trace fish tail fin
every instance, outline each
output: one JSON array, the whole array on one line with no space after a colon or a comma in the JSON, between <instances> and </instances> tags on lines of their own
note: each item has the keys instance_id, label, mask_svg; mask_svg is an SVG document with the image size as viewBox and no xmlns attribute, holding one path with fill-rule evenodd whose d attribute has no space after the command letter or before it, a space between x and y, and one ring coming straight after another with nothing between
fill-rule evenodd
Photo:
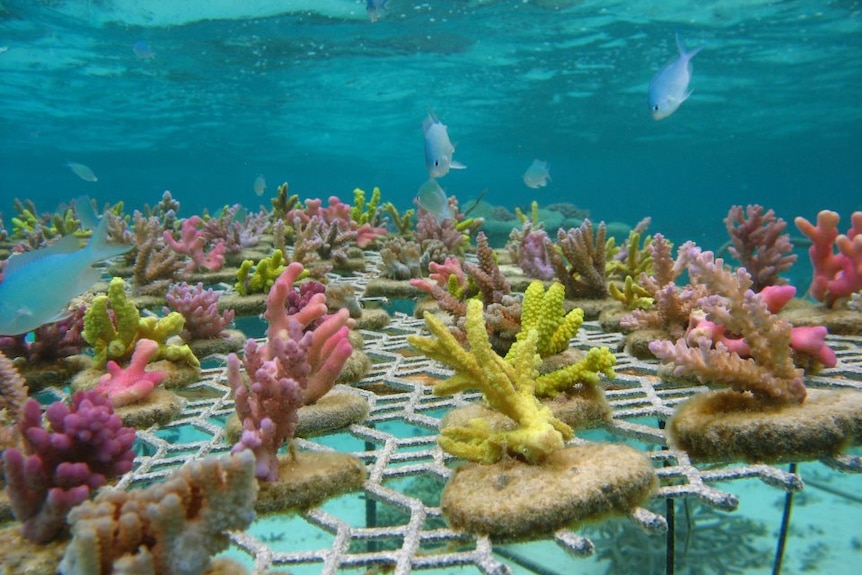
<instances>
[{"instance_id":1,"label":"fish tail fin","mask_svg":"<svg viewBox=\"0 0 862 575\"><path fill-rule=\"evenodd\" d=\"M676 41L678 49L680 56L690 60L696 56L704 47L704 45L699 46L696 48L690 51L687 50L680 34L677 31L676 36Z\"/></svg>"},{"instance_id":2,"label":"fish tail fin","mask_svg":"<svg viewBox=\"0 0 862 575\"><path fill-rule=\"evenodd\" d=\"M127 252L134 246L109 241L108 236L108 217L103 215L93 232L92 236L85 249L89 252L91 261L95 262L114 257Z\"/></svg>"}]
</instances>

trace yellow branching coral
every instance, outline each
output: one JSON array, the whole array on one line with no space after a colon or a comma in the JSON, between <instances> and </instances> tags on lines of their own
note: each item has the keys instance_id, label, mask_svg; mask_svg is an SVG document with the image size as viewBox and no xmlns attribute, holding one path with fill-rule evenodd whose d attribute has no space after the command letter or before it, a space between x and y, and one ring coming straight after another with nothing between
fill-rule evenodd
<instances>
[{"instance_id":1,"label":"yellow branching coral","mask_svg":"<svg viewBox=\"0 0 862 575\"><path fill-rule=\"evenodd\" d=\"M123 278L114 277L110 283L107 294L96 296L86 311L84 317L83 337L92 347L94 351L93 363L97 367L104 367L108 360L123 361L131 356L139 339L152 339L160 345L158 351L152 360L165 359L172 361L184 361L195 367L199 366L199 360L186 344L169 344L166 340L182 331L185 320L181 314L174 312L163 318L153 317L142 318L135 304L127 298Z\"/></svg>"},{"instance_id":2,"label":"yellow branching coral","mask_svg":"<svg viewBox=\"0 0 862 575\"><path fill-rule=\"evenodd\" d=\"M597 386L600 373L611 379L615 376L613 369L616 359L612 352L606 347L591 348L584 359L544 375L539 376L536 380L535 393L537 397L552 397L569 390L578 384L583 383Z\"/></svg>"},{"instance_id":3,"label":"yellow branching coral","mask_svg":"<svg viewBox=\"0 0 862 575\"><path fill-rule=\"evenodd\" d=\"M643 309L653 308L654 300L650 295L650 291L635 282L630 275L626 277L625 284L622 290L618 288L616 284L612 283L609 284L609 293L611 297L622 303L626 310Z\"/></svg>"},{"instance_id":4,"label":"yellow branching coral","mask_svg":"<svg viewBox=\"0 0 862 575\"><path fill-rule=\"evenodd\" d=\"M247 295L257 293L267 293L286 267L284 256L281 250L275 249L270 257L265 257L256 263L252 260L244 260L237 272L237 281L234 287L240 295Z\"/></svg>"},{"instance_id":5,"label":"yellow branching coral","mask_svg":"<svg viewBox=\"0 0 862 575\"><path fill-rule=\"evenodd\" d=\"M545 291L542 281L534 281L526 289L522 305L521 322L521 330L517 336L516 341L520 341L528 336L529 331L534 329L538 332L537 351L542 358L557 354L567 349L569 340L574 337L583 322L584 314L583 309L575 308L566 313L564 308L565 290L562 284L555 282Z\"/></svg>"},{"instance_id":6,"label":"yellow branching coral","mask_svg":"<svg viewBox=\"0 0 862 575\"><path fill-rule=\"evenodd\" d=\"M359 224L375 224L378 217L378 208L381 197L381 193L379 187L374 187L372 192L371 199L366 201L365 191L359 188L354 189L354 203L351 209L351 219Z\"/></svg>"},{"instance_id":7,"label":"yellow branching coral","mask_svg":"<svg viewBox=\"0 0 862 575\"><path fill-rule=\"evenodd\" d=\"M489 464L499 460L506 454L521 457L529 463L538 463L555 450L562 448L565 440L573 436L571 428L554 417L549 408L542 405L533 395L541 359L536 351L539 331L531 329L513 352L504 359L494 352L488 339L481 300L468 300L465 329L470 351L461 346L445 325L429 313L425 313L426 325L434 337L407 336L409 343L424 354L450 366L456 371L455 375L435 387L435 394L444 395L476 388L483 393L490 407L504 414L519 424L517 429L505 431L492 430L483 420L473 420L466 426L447 428L441 435L440 444L446 451L464 459Z\"/></svg>"},{"instance_id":8,"label":"yellow branching coral","mask_svg":"<svg viewBox=\"0 0 862 575\"><path fill-rule=\"evenodd\" d=\"M640 245L641 235L638 231L633 230L629 234L626 244L625 258L621 259L615 258L622 249L615 247L615 241L613 237L608 240L606 246L606 272L609 277L623 278L627 276L639 277L642 272L648 275L652 273L653 260L649 247L652 241L651 236L645 236L643 246Z\"/></svg>"}]
</instances>

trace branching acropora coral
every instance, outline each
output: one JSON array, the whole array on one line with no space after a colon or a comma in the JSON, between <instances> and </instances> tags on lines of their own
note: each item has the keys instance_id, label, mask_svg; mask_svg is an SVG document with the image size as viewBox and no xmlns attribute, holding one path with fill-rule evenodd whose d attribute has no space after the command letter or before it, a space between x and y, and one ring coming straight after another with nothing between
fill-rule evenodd
<instances>
[{"instance_id":1,"label":"branching acropora coral","mask_svg":"<svg viewBox=\"0 0 862 575\"><path fill-rule=\"evenodd\" d=\"M168 338L181 332L184 326L184 317L177 312L172 312L163 318L153 317L141 318L136 306L126 297L125 284L122 278L114 277L110 283L107 293L94 298L85 314L83 337L94 349L94 366L103 367L109 359L122 360L130 357L138 340L144 338L154 340L160 347L155 359L167 359L171 361L184 361L193 366L198 366L199 362L187 345L167 344Z\"/></svg>"},{"instance_id":2,"label":"branching acropora coral","mask_svg":"<svg viewBox=\"0 0 862 575\"><path fill-rule=\"evenodd\" d=\"M607 296L606 267L605 249L606 245L606 228L604 221L600 223L594 235L592 223L586 218L580 227L567 230L559 229L557 236L559 251L549 247L548 251L557 279L565 286L567 298L584 298L599 299Z\"/></svg>"},{"instance_id":3,"label":"branching acropora coral","mask_svg":"<svg viewBox=\"0 0 862 575\"><path fill-rule=\"evenodd\" d=\"M282 250L275 249L270 257L265 257L256 263L252 260L244 260L237 273L237 281L234 287L240 295L247 295L255 293L268 293L274 283L286 267Z\"/></svg>"},{"instance_id":4,"label":"branching acropora coral","mask_svg":"<svg viewBox=\"0 0 862 575\"><path fill-rule=\"evenodd\" d=\"M705 383L726 385L741 393L747 392L760 399L778 404L797 404L802 402L806 395L803 372L794 365L791 346L791 325L770 312L762 297L751 290L753 280L743 267L734 273L724 266L723 260L713 258L712 252L700 252L699 248L691 247L692 254L689 272L699 282L707 286L714 295L700 299L699 304L710 320L723 326L729 332L743 337L748 346L749 358L744 359L721 343L714 344L709 337L680 338L675 344L669 341L653 341L649 349L659 358L676 366L674 372L678 375L694 374Z\"/></svg>"},{"instance_id":5,"label":"branching acropora coral","mask_svg":"<svg viewBox=\"0 0 862 575\"><path fill-rule=\"evenodd\" d=\"M524 339L533 328L538 332L537 351L541 357L545 358L563 351L568 348L569 340L574 337L582 324L584 315L580 308L575 308L566 313L563 304L565 297L565 288L558 282L554 282L546 291L541 281L534 281L526 288L522 305L521 322L521 330L517 336L517 341Z\"/></svg>"},{"instance_id":6,"label":"branching acropora coral","mask_svg":"<svg viewBox=\"0 0 862 575\"><path fill-rule=\"evenodd\" d=\"M553 416L551 410L536 399L534 392L541 360L537 352L538 331L531 329L505 359L494 352L488 339L481 302L474 299L467 302L466 331L469 350L464 349L446 327L430 313L425 312L425 322L434 338L408 335L408 342L422 353L454 368L456 372L453 377L435 386L435 394L444 395L472 389L480 389L490 406L518 423L519 427L513 430L493 431L485 420L477 419L471 420L468 426L446 428L439 439L442 448L461 458L487 464L497 462L507 453L524 459L529 463L538 463L551 453L563 447L565 440L572 438L573 433L570 427Z\"/></svg>"},{"instance_id":7,"label":"branching acropora coral","mask_svg":"<svg viewBox=\"0 0 862 575\"><path fill-rule=\"evenodd\" d=\"M752 289L757 293L767 286L785 284L786 280L777 275L791 267L796 260L789 234L785 233L786 223L782 218L776 217L772 209L765 211L762 206L756 204L746 206L745 211L741 205L732 205L724 221L732 242L728 250L752 276Z\"/></svg>"}]
</instances>

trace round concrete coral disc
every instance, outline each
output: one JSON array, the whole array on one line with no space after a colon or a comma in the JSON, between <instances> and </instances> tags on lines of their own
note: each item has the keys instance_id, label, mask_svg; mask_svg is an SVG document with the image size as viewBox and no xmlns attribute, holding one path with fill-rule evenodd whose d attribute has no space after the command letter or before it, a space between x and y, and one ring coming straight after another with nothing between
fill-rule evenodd
<instances>
[{"instance_id":1,"label":"round concrete coral disc","mask_svg":"<svg viewBox=\"0 0 862 575\"><path fill-rule=\"evenodd\" d=\"M728 390L698 394L681 405L668 422L669 441L672 447L686 451L692 459L706 461L794 462L836 455L845 445L862 443L862 392L851 390L829 390L809 389L805 401L799 405L765 408L752 397Z\"/></svg>"},{"instance_id":2,"label":"round concrete coral disc","mask_svg":"<svg viewBox=\"0 0 862 575\"><path fill-rule=\"evenodd\" d=\"M657 478L650 461L644 454L624 445L610 444L591 444L571 447L555 452L540 466L509 460L490 465L467 464L456 470L443 492L441 508L452 528L478 534L488 534L496 541L525 540L548 535L560 528L608 515L629 513L645 501L657 486Z\"/></svg>"}]
</instances>

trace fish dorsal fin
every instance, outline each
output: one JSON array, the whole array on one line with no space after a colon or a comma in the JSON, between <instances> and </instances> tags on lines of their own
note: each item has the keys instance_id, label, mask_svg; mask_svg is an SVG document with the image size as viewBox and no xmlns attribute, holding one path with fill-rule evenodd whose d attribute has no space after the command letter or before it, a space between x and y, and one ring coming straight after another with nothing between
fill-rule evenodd
<instances>
[{"instance_id":1,"label":"fish dorsal fin","mask_svg":"<svg viewBox=\"0 0 862 575\"><path fill-rule=\"evenodd\" d=\"M68 235L47 247L34 250L10 257L4 270L4 274L8 275L25 266L31 263L47 257L55 255L68 254L78 251L80 244L78 238L73 235Z\"/></svg>"}]
</instances>

